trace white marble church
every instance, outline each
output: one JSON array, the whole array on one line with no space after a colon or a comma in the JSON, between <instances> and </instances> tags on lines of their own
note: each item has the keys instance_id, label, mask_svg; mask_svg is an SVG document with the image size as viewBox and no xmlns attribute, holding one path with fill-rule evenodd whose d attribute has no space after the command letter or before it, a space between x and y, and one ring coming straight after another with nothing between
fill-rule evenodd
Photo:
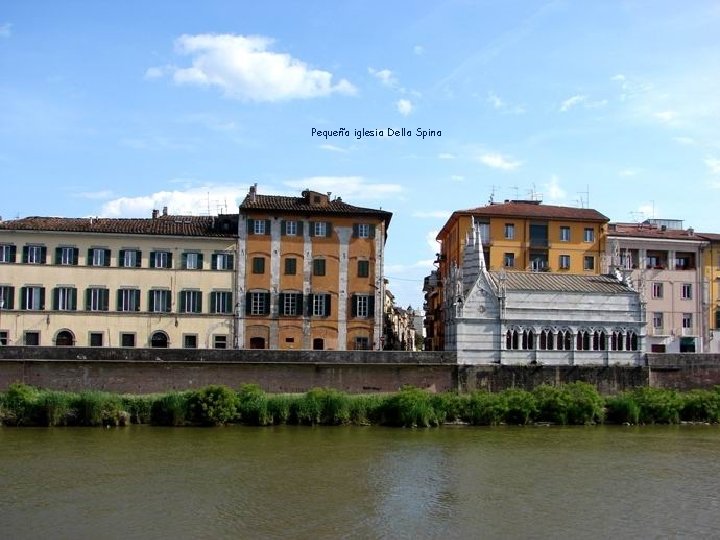
<instances>
[{"instance_id":1,"label":"white marble church","mask_svg":"<svg viewBox=\"0 0 720 540\"><path fill-rule=\"evenodd\" d=\"M478 228L473 225L473 230L467 235L462 267L453 269L446 281L447 290L456 292L447 295L446 316L446 349L456 351L458 364L610 365L615 364L638 365L642 362L645 340L645 321L641 295L620 275L579 275L545 272L487 271Z\"/></svg>"}]
</instances>

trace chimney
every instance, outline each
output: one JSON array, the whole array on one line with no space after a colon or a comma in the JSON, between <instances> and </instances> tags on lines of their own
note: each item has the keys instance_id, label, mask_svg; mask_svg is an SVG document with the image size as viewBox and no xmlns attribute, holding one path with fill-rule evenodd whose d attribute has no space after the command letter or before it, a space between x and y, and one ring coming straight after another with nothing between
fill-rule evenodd
<instances>
[{"instance_id":1,"label":"chimney","mask_svg":"<svg viewBox=\"0 0 720 540\"><path fill-rule=\"evenodd\" d=\"M163 216L167 216L168 214L168 207L166 206L164 206L162 210L162 214Z\"/></svg>"},{"instance_id":2,"label":"chimney","mask_svg":"<svg viewBox=\"0 0 720 540\"><path fill-rule=\"evenodd\" d=\"M152 212L152 219L157 219L159 214L159 211L157 209L153 209Z\"/></svg>"},{"instance_id":3,"label":"chimney","mask_svg":"<svg viewBox=\"0 0 720 540\"><path fill-rule=\"evenodd\" d=\"M253 184L255 185L250 186L249 192L250 200L252 203L256 202L257 188L257 183Z\"/></svg>"}]
</instances>

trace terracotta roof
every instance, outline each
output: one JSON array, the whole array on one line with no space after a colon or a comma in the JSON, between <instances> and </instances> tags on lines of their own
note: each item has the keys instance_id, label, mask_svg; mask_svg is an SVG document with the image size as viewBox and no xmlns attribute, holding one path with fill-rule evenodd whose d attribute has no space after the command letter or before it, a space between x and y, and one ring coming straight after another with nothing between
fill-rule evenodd
<instances>
[{"instance_id":1,"label":"terracotta roof","mask_svg":"<svg viewBox=\"0 0 720 540\"><path fill-rule=\"evenodd\" d=\"M516 291L546 291L613 294L622 293L630 293L635 292L613 276L568 274L544 272L526 272L510 271L505 273L506 279L506 289ZM488 272L497 285L501 272Z\"/></svg>"},{"instance_id":2,"label":"terracotta roof","mask_svg":"<svg viewBox=\"0 0 720 540\"><path fill-rule=\"evenodd\" d=\"M714 233L695 233L699 236L704 239L709 240L715 242L720 241L720 234Z\"/></svg>"},{"instance_id":3,"label":"terracotta roof","mask_svg":"<svg viewBox=\"0 0 720 540\"><path fill-rule=\"evenodd\" d=\"M610 223L607 232L608 237L625 237L648 238L672 240L685 240L701 242L707 239L707 235L688 230L669 229L663 229L653 225L642 223Z\"/></svg>"},{"instance_id":4,"label":"terracotta roof","mask_svg":"<svg viewBox=\"0 0 720 540\"><path fill-rule=\"evenodd\" d=\"M520 217L556 219L603 222L609 221L608 217L593 209L547 205L542 204L537 201L506 201L505 203L497 204L458 211L454 213L467 213L479 216L498 217Z\"/></svg>"},{"instance_id":5,"label":"terracotta roof","mask_svg":"<svg viewBox=\"0 0 720 540\"><path fill-rule=\"evenodd\" d=\"M231 225L227 231L218 226L219 219L236 223L236 219L231 216L214 217L204 216L186 216L162 215L155 218L81 218L41 217L35 216L0 222L0 230L27 231L47 231L83 233L109 233L135 235L195 236L200 237L233 237L238 229L236 224Z\"/></svg>"},{"instance_id":6,"label":"terracotta roof","mask_svg":"<svg viewBox=\"0 0 720 540\"><path fill-rule=\"evenodd\" d=\"M339 199L330 200L323 206L309 203L305 197L298 197L267 195L256 194L253 202L251 194L246 197L239 208L244 211L281 211L295 214L312 215L318 214L339 215L371 215L384 219L388 225L392 216L391 212L375 209L354 206L346 203Z\"/></svg>"}]
</instances>

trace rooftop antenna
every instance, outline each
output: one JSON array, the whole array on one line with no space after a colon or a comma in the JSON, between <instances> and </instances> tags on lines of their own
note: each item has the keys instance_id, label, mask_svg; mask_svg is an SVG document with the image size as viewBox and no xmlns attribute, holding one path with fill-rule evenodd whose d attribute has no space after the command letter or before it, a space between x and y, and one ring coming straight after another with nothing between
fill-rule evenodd
<instances>
[{"instance_id":1,"label":"rooftop antenna","mask_svg":"<svg viewBox=\"0 0 720 540\"><path fill-rule=\"evenodd\" d=\"M514 190L515 194L515 200L519 200L519 187L517 186L511 186L510 189Z\"/></svg>"},{"instance_id":2,"label":"rooftop antenna","mask_svg":"<svg viewBox=\"0 0 720 540\"><path fill-rule=\"evenodd\" d=\"M640 222L644 217L644 213L641 211L632 211L630 213L632 220L636 222Z\"/></svg>"},{"instance_id":3,"label":"rooftop antenna","mask_svg":"<svg viewBox=\"0 0 720 540\"><path fill-rule=\"evenodd\" d=\"M581 209L582 208L588 208L589 206L589 200L590 196L589 185L586 186L586 191L582 192L579 192L580 198L579 200Z\"/></svg>"},{"instance_id":4,"label":"rooftop antenna","mask_svg":"<svg viewBox=\"0 0 720 540\"><path fill-rule=\"evenodd\" d=\"M492 205L494 204L495 193L496 187L497 186L493 185L491 187L491 193L489 199L489 204Z\"/></svg>"},{"instance_id":5,"label":"rooftop antenna","mask_svg":"<svg viewBox=\"0 0 720 540\"><path fill-rule=\"evenodd\" d=\"M207 195L207 215L211 215L210 210L210 195L208 190Z\"/></svg>"}]
</instances>

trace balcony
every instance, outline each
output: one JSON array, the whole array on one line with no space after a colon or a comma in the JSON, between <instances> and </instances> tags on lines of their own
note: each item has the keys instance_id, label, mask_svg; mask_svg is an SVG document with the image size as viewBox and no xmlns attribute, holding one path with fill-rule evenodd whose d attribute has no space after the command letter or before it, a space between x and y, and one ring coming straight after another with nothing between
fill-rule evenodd
<instances>
[{"instance_id":1,"label":"balcony","mask_svg":"<svg viewBox=\"0 0 720 540\"><path fill-rule=\"evenodd\" d=\"M690 327L686 328L687 327L683 327L680 334L681 336L686 337L695 336L695 333L694 328Z\"/></svg>"}]
</instances>

